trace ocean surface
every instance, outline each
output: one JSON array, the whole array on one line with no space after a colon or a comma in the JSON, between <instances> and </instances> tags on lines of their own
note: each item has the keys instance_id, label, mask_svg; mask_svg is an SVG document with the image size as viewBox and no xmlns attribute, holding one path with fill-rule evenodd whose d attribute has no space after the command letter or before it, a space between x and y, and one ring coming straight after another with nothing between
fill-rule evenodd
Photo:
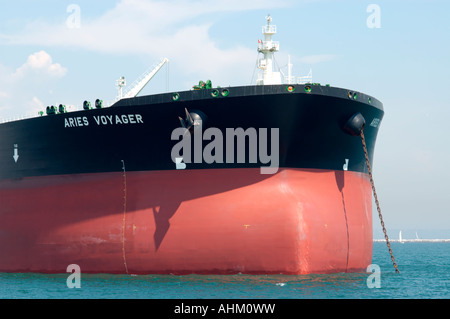
<instances>
[{"instance_id":1,"label":"ocean surface","mask_svg":"<svg viewBox=\"0 0 450 319\"><path fill-rule=\"evenodd\" d=\"M80 288L68 288L67 281L70 273L52 275L31 273L0 273L0 298L7 299L177 299L332 299L450 299L450 242L422 242L390 243L400 272L395 272L386 244L382 242L374 242L373 261L374 266L369 273L343 273L324 275L300 275L296 276L278 275L230 275L226 276L212 275L137 275L81 274Z\"/></svg>"}]
</instances>

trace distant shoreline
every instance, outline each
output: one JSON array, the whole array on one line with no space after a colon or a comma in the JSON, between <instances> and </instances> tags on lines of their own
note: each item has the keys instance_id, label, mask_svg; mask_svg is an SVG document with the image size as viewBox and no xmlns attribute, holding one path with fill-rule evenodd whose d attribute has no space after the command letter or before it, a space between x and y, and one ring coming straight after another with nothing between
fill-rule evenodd
<instances>
[{"instance_id":1,"label":"distant shoreline","mask_svg":"<svg viewBox=\"0 0 450 319\"><path fill-rule=\"evenodd\" d=\"M401 239L403 240L395 239L389 239L390 242L398 242L402 243L409 242L450 242L450 239ZM385 242L385 239L373 239L373 242Z\"/></svg>"}]
</instances>

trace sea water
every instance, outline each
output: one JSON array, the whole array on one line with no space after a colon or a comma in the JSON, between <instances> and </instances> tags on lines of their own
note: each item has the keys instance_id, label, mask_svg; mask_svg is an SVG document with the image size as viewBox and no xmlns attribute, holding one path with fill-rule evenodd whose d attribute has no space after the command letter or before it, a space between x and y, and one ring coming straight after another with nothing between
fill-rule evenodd
<instances>
[{"instance_id":1,"label":"sea water","mask_svg":"<svg viewBox=\"0 0 450 319\"><path fill-rule=\"evenodd\" d=\"M373 270L362 273L342 273L322 275L189 275L178 276L174 275L136 275L80 274L80 288L69 288L67 279L72 274L0 273L0 298L9 299L172 299L343 299L450 299L450 242L422 242L390 243L400 272L396 274L385 242L373 242Z\"/></svg>"}]
</instances>

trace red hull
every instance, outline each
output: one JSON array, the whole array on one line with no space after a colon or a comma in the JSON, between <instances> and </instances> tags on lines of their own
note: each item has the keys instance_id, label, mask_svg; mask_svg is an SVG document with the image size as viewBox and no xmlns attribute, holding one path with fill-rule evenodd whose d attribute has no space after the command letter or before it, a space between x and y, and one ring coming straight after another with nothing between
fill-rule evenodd
<instances>
[{"instance_id":1,"label":"red hull","mask_svg":"<svg viewBox=\"0 0 450 319\"><path fill-rule=\"evenodd\" d=\"M107 173L34 177L0 182L0 272L35 272L58 273L65 272L68 264L78 264L84 273L171 273L175 274L204 273L226 274L237 273L267 274L272 273L295 274L365 271L372 258L372 203L370 186L367 175L355 172L291 169L282 168L276 175L260 175L260 168L250 169L230 169Z\"/></svg>"}]
</instances>

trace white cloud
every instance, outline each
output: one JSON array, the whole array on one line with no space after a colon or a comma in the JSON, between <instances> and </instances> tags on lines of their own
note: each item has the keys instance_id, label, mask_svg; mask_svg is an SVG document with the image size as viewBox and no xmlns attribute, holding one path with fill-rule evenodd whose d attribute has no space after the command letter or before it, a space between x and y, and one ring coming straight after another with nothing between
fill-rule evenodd
<instances>
[{"instance_id":1,"label":"white cloud","mask_svg":"<svg viewBox=\"0 0 450 319\"><path fill-rule=\"evenodd\" d=\"M13 75L13 77L21 77L25 76L28 71L41 72L48 75L57 77L61 77L65 75L67 71L67 69L63 67L58 63L52 63L52 58L47 52L43 51L39 51L30 55L27 60L23 65L19 67Z\"/></svg>"},{"instance_id":2,"label":"white cloud","mask_svg":"<svg viewBox=\"0 0 450 319\"><path fill-rule=\"evenodd\" d=\"M265 9L286 6L286 1L253 0L244 2L235 0L209 1L205 0L189 1L185 0L167 1L122 0L112 9L107 11L100 16L94 19L85 16L84 7L80 6L80 19L78 28L71 27L65 22L57 24L46 23L41 21L32 21L16 34L0 37L0 43L15 45L19 44L78 48L102 53L113 54L146 55L151 60L157 60L161 57L167 57L174 63L178 64L186 74L199 74L207 73L216 78L221 78L231 82L231 78L237 76L231 73L230 64L236 70L241 70L247 66L253 67L255 58L254 47L248 48L236 47L225 49L219 48L209 34L210 29L218 13ZM56 64L53 73L65 73ZM263 16L260 25L265 23Z\"/></svg>"},{"instance_id":3,"label":"white cloud","mask_svg":"<svg viewBox=\"0 0 450 319\"><path fill-rule=\"evenodd\" d=\"M213 14L228 11L245 11L249 10L279 7L285 5L283 1L273 2L265 0L239 1L233 0L211 1L202 0L198 1L179 0L175 1L166 1L122 0L112 9L95 19L84 18L82 6L80 10L80 25L76 28L70 27L67 22L58 24L47 24L41 21L34 21L25 26L23 30L13 35L0 35L1 42L7 44L30 44L52 46L71 46L80 47L84 49L110 53L152 53L161 48L157 45L161 42L175 44L174 40L183 40L183 44L192 45L200 43L197 33L191 33L186 37L181 39L176 35L192 29L201 29L202 33L208 30L213 19ZM210 22L205 24L199 22L199 17L205 17ZM205 40L202 36L201 41L213 42L209 37Z\"/></svg>"},{"instance_id":4,"label":"white cloud","mask_svg":"<svg viewBox=\"0 0 450 319\"><path fill-rule=\"evenodd\" d=\"M20 66L14 70L14 68L4 66L0 64L0 74L3 74L0 78L0 87L3 89L0 92L0 118L18 118L24 116L36 116L38 111L44 109L44 103L40 100L51 100L53 85L63 77L67 73L67 69L58 63L54 63L52 57L45 51L39 51L29 55L26 61Z\"/></svg>"},{"instance_id":5,"label":"white cloud","mask_svg":"<svg viewBox=\"0 0 450 319\"><path fill-rule=\"evenodd\" d=\"M25 24L22 28L10 34L0 34L0 45L15 46L36 46L40 48L54 47L96 52L108 55L114 54L123 55L125 60L131 57L144 56L150 61L157 62L162 57L167 57L171 62L171 71L176 70L179 87L187 88L185 84L194 85L194 81L212 79L214 85L241 85L249 83L255 63L255 47L232 46L220 47L210 33L211 29L223 17L223 12L241 12L286 6L286 1L251 0L246 2L235 0L212 1L202 0L193 1L181 0L167 1L147 0L121 0L111 9L94 18L88 14L84 6L80 6L78 23L76 29L68 21L73 11L67 12L63 10L61 14L64 19L35 20ZM8 81L0 81L0 85L10 96L0 100L1 116L8 112L26 113L42 105L38 101L42 100L48 103L57 98L48 93L53 81L66 75L67 69L54 61L50 55L44 50L31 54L25 63L11 72ZM260 25L265 24L265 11ZM4 89L7 82L10 89ZM261 36L258 31L254 37ZM21 105L21 111L15 106ZM39 88L34 86L39 83Z\"/></svg>"}]
</instances>

